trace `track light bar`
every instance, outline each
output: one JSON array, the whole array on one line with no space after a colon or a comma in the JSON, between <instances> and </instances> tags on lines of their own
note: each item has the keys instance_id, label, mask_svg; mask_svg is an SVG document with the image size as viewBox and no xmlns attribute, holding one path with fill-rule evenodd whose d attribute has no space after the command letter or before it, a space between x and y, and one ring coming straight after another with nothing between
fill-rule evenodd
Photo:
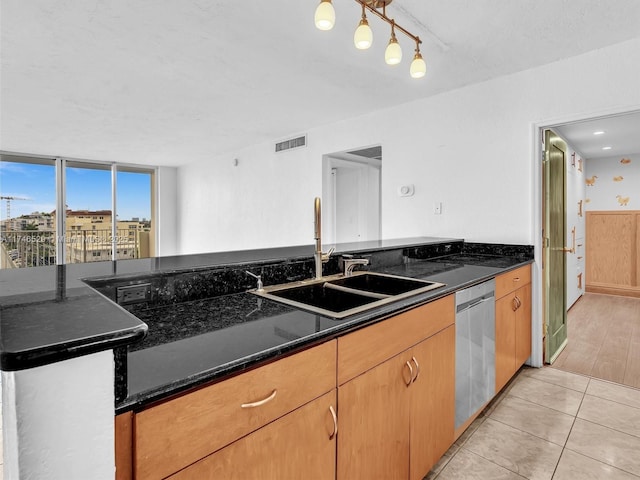
<instances>
[{"instance_id":1,"label":"track light bar","mask_svg":"<svg viewBox=\"0 0 640 480\"><path fill-rule=\"evenodd\" d=\"M391 35L389 43L385 51L385 62L390 65L395 65L401 62L402 56L402 51L394 33L396 29L404 34L415 42L415 53L410 68L410 75L414 78L423 78L426 73L426 64L420 52L420 46L422 42L419 37L411 33L386 15L386 6L393 0L354 0L362 6L362 14L360 22L354 34L354 43L357 49L366 49L370 47L372 42L372 32L366 17L366 10L373 14L391 26ZM331 30L335 22L335 11L332 4L332 0L321 0L315 12L315 25L321 30Z\"/></svg>"}]
</instances>

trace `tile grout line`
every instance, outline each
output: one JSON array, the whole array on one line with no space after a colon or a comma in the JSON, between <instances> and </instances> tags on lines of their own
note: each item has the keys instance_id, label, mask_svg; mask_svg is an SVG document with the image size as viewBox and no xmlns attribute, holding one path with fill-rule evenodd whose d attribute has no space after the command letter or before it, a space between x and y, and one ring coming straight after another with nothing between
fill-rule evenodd
<instances>
[{"instance_id":1,"label":"tile grout line","mask_svg":"<svg viewBox=\"0 0 640 480\"><path fill-rule=\"evenodd\" d=\"M497 466L498 467L508 471L526 480L528 478L521 475L521 474L510 469L509 468L499 464L490 459L487 458L479 454L465 448L465 452L467 452L484 460Z\"/></svg>"},{"instance_id":2,"label":"tile grout line","mask_svg":"<svg viewBox=\"0 0 640 480\"><path fill-rule=\"evenodd\" d=\"M612 428L577 416L579 412L585 397L587 396L587 391L592 379L599 380L595 377L591 377L584 392L582 400L574 418L574 420L564 445L559 459L551 479L552 480L555 474L561 458L565 450L567 450L600 463L629 474L639 479L640 477L618 466L613 465L601 459L594 458L582 452L571 449L566 446L568 442L577 419L611 430L615 432L621 433L635 437L636 436ZM595 398L601 398L600 396Z\"/></svg>"},{"instance_id":3,"label":"tile grout line","mask_svg":"<svg viewBox=\"0 0 640 480\"><path fill-rule=\"evenodd\" d=\"M639 439L640 441L640 436L638 435L630 434L630 433L619 430L606 425L601 424L594 421L579 417L575 417L583 421L612 431L618 433Z\"/></svg>"},{"instance_id":4,"label":"tile grout line","mask_svg":"<svg viewBox=\"0 0 640 480\"><path fill-rule=\"evenodd\" d=\"M564 454L565 450L567 450L567 444L568 442L576 422L581 407L585 397L590 383L592 382L590 377L583 393L582 398L575 415L573 417L573 421L561 451L561 452L552 474L551 479L552 480L556 473L560 462Z\"/></svg>"}]
</instances>

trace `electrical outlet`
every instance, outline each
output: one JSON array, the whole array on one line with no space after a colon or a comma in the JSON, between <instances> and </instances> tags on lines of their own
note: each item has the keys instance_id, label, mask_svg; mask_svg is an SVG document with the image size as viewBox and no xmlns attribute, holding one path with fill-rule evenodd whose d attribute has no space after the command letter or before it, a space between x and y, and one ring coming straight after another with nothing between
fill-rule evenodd
<instances>
[{"instance_id":1,"label":"electrical outlet","mask_svg":"<svg viewBox=\"0 0 640 480\"><path fill-rule=\"evenodd\" d=\"M149 300L151 295L151 283L145 283L143 284L139 284L116 287L116 302L121 305L143 302Z\"/></svg>"}]
</instances>

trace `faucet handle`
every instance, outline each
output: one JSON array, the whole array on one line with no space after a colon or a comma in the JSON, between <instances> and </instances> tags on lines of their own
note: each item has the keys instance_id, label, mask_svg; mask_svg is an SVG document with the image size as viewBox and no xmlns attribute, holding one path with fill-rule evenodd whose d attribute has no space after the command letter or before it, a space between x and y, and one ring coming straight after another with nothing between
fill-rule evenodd
<instances>
[{"instance_id":1,"label":"faucet handle","mask_svg":"<svg viewBox=\"0 0 640 480\"><path fill-rule=\"evenodd\" d=\"M335 247L331 247L328 252L322 252L321 254L323 263L326 263L335 250Z\"/></svg>"},{"instance_id":2,"label":"faucet handle","mask_svg":"<svg viewBox=\"0 0 640 480\"><path fill-rule=\"evenodd\" d=\"M257 289L258 291L262 291L263 289L263 284L261 279L261 275L257 275L249 271L245 271L245 273L246 273L255 278L256 278L257 282Z\"/></svg>"}]
</instances>

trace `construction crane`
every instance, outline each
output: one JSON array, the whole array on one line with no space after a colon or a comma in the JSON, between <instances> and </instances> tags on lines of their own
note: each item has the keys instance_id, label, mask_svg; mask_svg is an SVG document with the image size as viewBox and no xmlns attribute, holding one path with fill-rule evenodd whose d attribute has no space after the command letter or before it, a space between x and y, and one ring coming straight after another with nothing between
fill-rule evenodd
<instances>
[{"instance_id":1,"label":"construction crane","mask_svg":"<svg viewBox=\"0 0 640 480\"><path fill-rule=\"evenodd\" d=\"M6 221L8 221L11 217L10 211L11 203L12 200L31 200L28 198L12 196L0 196L0 200L6 200L6 213L7 211Z\"/></svg>"}]
</instances>

